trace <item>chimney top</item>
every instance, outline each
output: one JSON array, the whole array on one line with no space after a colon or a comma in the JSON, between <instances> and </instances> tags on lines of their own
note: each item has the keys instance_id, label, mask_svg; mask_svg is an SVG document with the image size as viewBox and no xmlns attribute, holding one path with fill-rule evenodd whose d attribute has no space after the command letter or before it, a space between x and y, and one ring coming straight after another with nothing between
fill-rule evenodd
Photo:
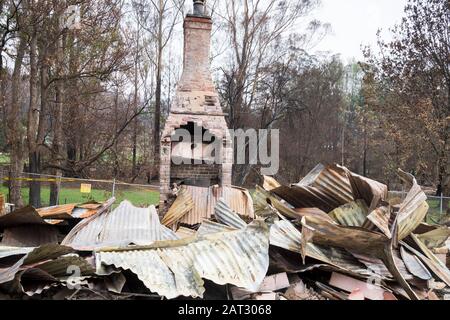
<instances>
[{"instance_id":1,"label":"chimney top","mask_svg":"<svg viewBox=\"0 0 450 320\"><path fill-rule=\"evenodd\" d=\"M204 16L208 16L206 15L205 4L205 0L193 0L194 6L193 15L195 16L199 16L203 17Z\"/></svg>"}]
</instances>

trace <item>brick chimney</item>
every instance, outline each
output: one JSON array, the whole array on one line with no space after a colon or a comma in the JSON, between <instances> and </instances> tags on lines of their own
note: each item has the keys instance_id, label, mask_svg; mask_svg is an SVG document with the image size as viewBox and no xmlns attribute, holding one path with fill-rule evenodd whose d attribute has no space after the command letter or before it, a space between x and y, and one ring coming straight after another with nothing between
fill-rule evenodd
<instances>
[{"instance_id":1,"label":"brick chimney","mask_svg":"<svg viewBox=\"0 0 450 320\"><path fill-rule=\"evenodd\" d=\"M205 187L213 185L226 186L231 185L233 153L230 136L217 92L213 83L210 68L210 51L212 20L206 13L204 1L194 0L194 13L187 15L184 21L184 53L183 72L177 88L163 132L161 139L160 184L160 212L163 213L171 192L171 187L173 183ZM180 128L192 132L196 130L209 131L214 137L215 141L220 141L221 163L209 164L205 163L205 159L198 159L198 155L203 153L193 152L200 147L204 150L208 148L208 141L203 142L202 147L191 142L180 142L172 141L173 134ZM175 165L172 160L176 156L184 159L195 158L202 161L188 164Z\"/></svg>"}]
</instances>

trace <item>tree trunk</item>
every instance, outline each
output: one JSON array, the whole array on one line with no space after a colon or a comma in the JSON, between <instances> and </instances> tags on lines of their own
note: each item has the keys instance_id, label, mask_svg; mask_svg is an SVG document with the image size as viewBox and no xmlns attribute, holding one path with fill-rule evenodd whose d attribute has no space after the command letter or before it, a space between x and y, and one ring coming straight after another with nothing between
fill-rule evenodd
<instances>
[{"instance_id":1,"label":"tree trunk","mask_svg":"<svg viewBox=\"0 0 450 320\"><path fill-rule=\"evenodd\" d=\"M21 180L19 180L23 167L24 158L23 157L23 134L22 129L20 96L19 92L21 84L21 72L24 55L26 47L26 42L23 36L21 36L19 41L12 79L11 98L11 102L8 123L8 136L11 148L10 157L11 157L10 178L9 184L10 192L10 202L14 204L17 207L23 207L23 202L21 194Z\"/></svg>"},{"instance_id":2,"label":"tree trunk","mask_svg":"<svg viewBox=\"0 0 450 320\"><path fill-rule=\"evenodd\" d=\"M162 65L161 61L162 55L162 50L159 50L157 71L156 78L155 104L154 127L154 134L153 138L154 148L154 162L155 172L157 172L159 172L158 167L159 169L160 157L160 128L161 106L161 97L162 83L161 71ZM156 177L160 174L156 173Z\"/></svg>"},{"instance_id":3,"label":"tree trunk","mask_svg":"<svg viewBox=\"0 0 450 320\"><path fill-rule=\"evenodd\" d=\"M61 158L63 146L63 105L64 83L62 79L63 69L64 50L63 46L65 40L61 38L58 42L57 49L57 76L59 79L56 83L56 90L55 95L56 107L55 109L53 134L54 134L52 147L53 163L57 166L62 166ZM60 182L58 177L55 182L50 182L50 206L57 205L60 191ZM60 177L63 172L59 169L53 170L53 175Z\"/></svg>"},{"instance_id":4,"label":"tree trunk","mask_svg":"<svg viewBox=\"0 0 450 320\"><path fill-rule=\"evenodd\" d=\"M162 77L162 66L163 44L163 12L160 12L158 29L157 62L156 80L155 103L154 133L153 139L154 147L154 166L155 176L159 177L160 151L160 128L161 106ZM161 0L160 1L160 10L162 11L163 5Z\"/></svg>"},{"instance_id":5,"label":"tree trunk","mask_svg":"<svg viewBox=\"0 0 450 320\"><path fill-rule=\"evenodd\" d=\"M36 32L34 32L30 42L30 102L28 114L28 119L27 132L29 167L28 169L30 173L40 173L40 157L37 150L37 139L40 113L38 101L38 78L37 55L37 37ZM29 188L29 203L36 208L41 207L40 196L40 181L31 181ZM31 175L31 179L36 179L40 176Z\"/></svg>"}]
</instances>

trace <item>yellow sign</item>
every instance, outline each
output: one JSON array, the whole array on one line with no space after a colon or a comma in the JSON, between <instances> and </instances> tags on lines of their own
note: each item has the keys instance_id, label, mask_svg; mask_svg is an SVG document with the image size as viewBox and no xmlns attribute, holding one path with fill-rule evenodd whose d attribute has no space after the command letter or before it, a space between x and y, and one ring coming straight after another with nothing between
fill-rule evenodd
<instances>
[{"instance_id":1,"label":"yellow sign","mask_svg":"<svg viewBox=\"0 0 450 320\"><path fill-rule=\"evenodd\" d=\"M80 192L83 193L91 193L91 184L81 184L80 187Z\"/></svg>"}]
</instances>

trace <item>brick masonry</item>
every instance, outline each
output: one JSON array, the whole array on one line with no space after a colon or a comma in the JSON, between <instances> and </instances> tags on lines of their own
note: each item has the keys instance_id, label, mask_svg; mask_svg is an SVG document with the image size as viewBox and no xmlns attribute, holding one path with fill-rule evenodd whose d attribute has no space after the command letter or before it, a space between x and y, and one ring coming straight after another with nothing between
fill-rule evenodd
<instances>
[{"instance_id":1,"label":"brick masonry","mask_svg":"<svg viewBox=\"0 0 450 320\"><path fill-rule=\"evenodd\" d=\"M219 98L211 77L209 60L212 22L210 17L188 15L184 22L184 54L183 73L179 82L176 93L171 106L169 116L166 122L161 139L160 186L160 211L164 212L165 204L169 197L171 180L175 178L182 178L187 176L191 179L200 178L209 178L213 181L219 181L222 186L231 185L233 154L233 148L231 144L231 139L220 103ZM193 122L207 130L222 142L221 155L222 163L217 165L177 166L171 164L171 135L180 127L188 124L188 122Z\"/></svg>"}]
</instances>

